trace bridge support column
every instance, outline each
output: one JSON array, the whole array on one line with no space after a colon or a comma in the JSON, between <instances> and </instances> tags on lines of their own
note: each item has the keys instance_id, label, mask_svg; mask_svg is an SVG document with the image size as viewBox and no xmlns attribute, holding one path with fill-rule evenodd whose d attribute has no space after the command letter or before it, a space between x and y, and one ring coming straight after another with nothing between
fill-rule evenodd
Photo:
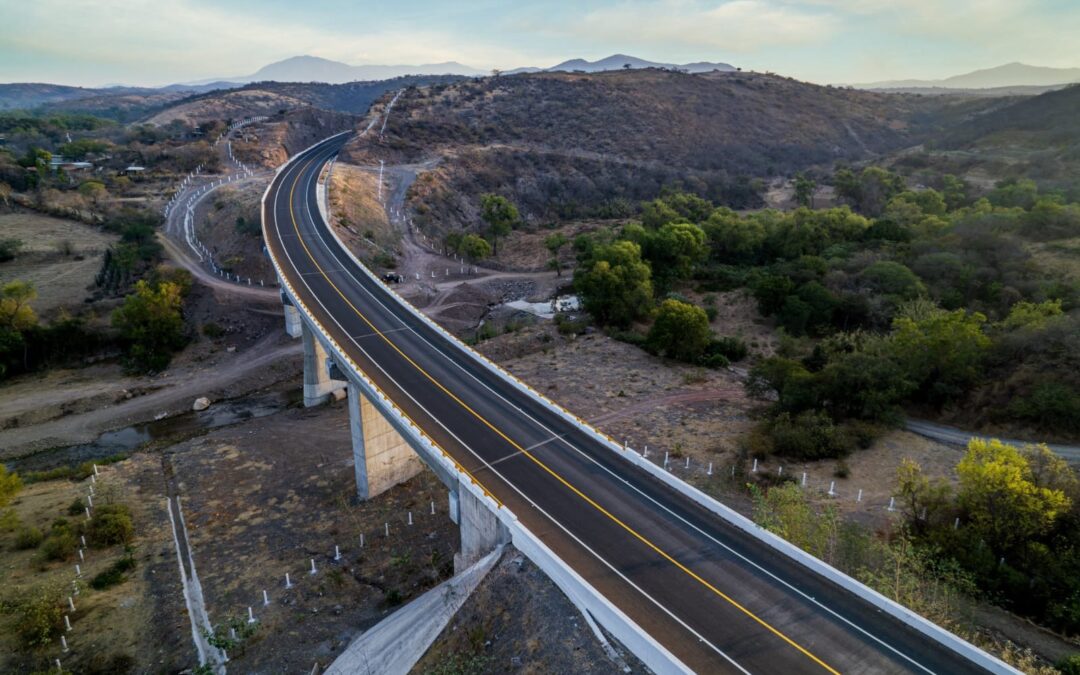
<instances>
[{"instance_id":1,"label":"bridge support column","mask_svg":"<svg viewBox=\"0 0 1080 675\"><path fill-rule=\"evenodd\" d=\"M328 356L325 348L306 323L303 323L301 331L304 349L304 406L309 407L319 405L327 401L333 392L345 388L346 382L339 380L332 379L330 375Z\"/></svg>"},{"instance_id":2,"label":"bridge support column","mask_svg":"<svg viewBox=\"0 0 1080 675\"><path fill-rule=\"evenodd\" d=\"M497 547L511 541L510 533L494 512L468 490L458 488L450 491L450 518L459 525L461 549L454 557L455 574L460 573L478 561Z\"/></svg>"},{"instance_id":3,"label":"bridge support column","mask_svg":"<svg viewBox=\"0 0 1080 675\"><path fill-rule=\"evenodd\" d=\"M292 303L283 291L281 295L282 299L285 319L285 328L288 335L293 338L297 338L301 337L302 331L302 324L300 314L298 310Z\"/></svg>"},{"instance_id":4,"label":"bridge support column","mask_svg":"<svg viewBox=\"0 0 1080 675\"><path fill-rule=\"evenodd\" d=\"M421 472L424 466L420 458L392 426L357 385L350 381L348 385L348 404L350 416L350 424L358 499L362 501L375 497L393 486L406 481Z\"/></svg>"}]
</instances>

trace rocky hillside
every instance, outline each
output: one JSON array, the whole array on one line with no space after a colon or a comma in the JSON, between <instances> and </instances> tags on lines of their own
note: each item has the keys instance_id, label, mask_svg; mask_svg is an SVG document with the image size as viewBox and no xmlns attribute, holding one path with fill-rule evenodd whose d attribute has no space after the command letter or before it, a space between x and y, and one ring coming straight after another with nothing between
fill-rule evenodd
<instances>
[{"instance_id":1,"label":"rocky hillside","mask_svg":"<svg viewBox=\"0 0 1080 675\"><path fill-rule=\"evenodd\" d=\"M892 95L814 85L772 75L736 72L695 75L652 69L585 74L545 73L487 78L406 91L395 105L384 134L352 142L345 154L354 163L403 162L444 155L447 159L413 189L414 207L422 218L431 212L461 225L475 222L475 203L480 192L496 191L515 200L529 221L595 216L618 216L669 187L682 187L738 209L762 204L754 179L791 173L812 166L864 160L918 143L945 118L950 125L993 104L989 102Z\"/></svg>"}]
</instances>

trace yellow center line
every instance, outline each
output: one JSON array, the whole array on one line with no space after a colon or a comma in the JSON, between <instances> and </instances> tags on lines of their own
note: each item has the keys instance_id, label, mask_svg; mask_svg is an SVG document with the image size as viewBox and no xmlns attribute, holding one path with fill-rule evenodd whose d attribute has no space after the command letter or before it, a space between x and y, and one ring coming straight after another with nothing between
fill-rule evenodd
<instances>
[{"instance_id":1,"label":"yellow center line","mask_svg":"<svg viewBox=\"0 0 1080 675\"><path fill-rule=\"evenodd\" d=\"M406 354L369 320L330 279L312 255L300 233L293 207L293 195L300 178L305 171L301 170L293 182L289 195L289 209L291 218L299 240L308 256L327 282L363 321L403 358L448 396L524 455L587 503L666 560L781 639L833 675L841 674L815 655L697 574L585 494L486 419L443 385ZM304 170L315 160L311 159L305 165Z\"/></svg>"}]
</instances>

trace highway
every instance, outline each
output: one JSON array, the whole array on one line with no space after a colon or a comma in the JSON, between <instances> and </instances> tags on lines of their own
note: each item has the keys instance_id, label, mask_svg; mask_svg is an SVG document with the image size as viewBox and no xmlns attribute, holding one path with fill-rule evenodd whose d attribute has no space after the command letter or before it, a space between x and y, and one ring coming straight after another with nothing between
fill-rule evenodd
<instances>
[{"instance_id":1,"label":"highway","mask_svg":"<svg viewBox=\"0 0 1080 675\"><path fill-rule=\"evenodd\" d=\"M402 308L398 299L361 271L330 235L317 207L318 174L348 138L340 135L304 152L276 176L265 201L264 228L268 247L288 282L314 319L389 398L550 549L689 667L700 673L955 673L984 672L970 662L741 531L617 456L615 452L485 368L469 353Z\"/></svg>"}]
</instances>

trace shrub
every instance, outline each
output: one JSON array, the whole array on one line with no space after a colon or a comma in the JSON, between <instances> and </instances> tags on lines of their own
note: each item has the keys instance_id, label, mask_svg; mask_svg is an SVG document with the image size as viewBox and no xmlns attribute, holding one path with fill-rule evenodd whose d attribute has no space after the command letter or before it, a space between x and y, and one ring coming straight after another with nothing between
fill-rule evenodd
<instances>
[{"instance_id":1,"label":"shrub","mask_svg":"<svg viewBox=\"0 0 1080 675\"><path fill-rule=\"evenodd\" d=\"M20 527L15 537L15 548L18 550L25 550L35 548L40 545L44 537L40 529L30 526Z\"/></svg>"},{"instance_id":2,"label":"shrub","mask_svg":"<svg viewBox=\"0 0 1080 675\"><path fill-rule=\"evenodd\" d=\"M1062 675L1080 675L1080 654L1071 654L1055 662L1055 667L1060 671Z\"/></svg>"},{"instance_id":3,"label":"shrub","mask_svg":"<svg viewBox=\"0 0 1080 675\"><path fill-rule=\"evenodd\" d=\"M796 415L781 413L769 423L769 432L772 437L775 453L802 460L812 460L844 457L854 449L854 443L844 428L838 425L825 413L814 411L806 411Z\"/></svg>"},{"instance_id":4,"label":"shrub","mask_svg":"<svg viewBox=\"0 0 1080 675\"><path fill-rule=\"evenodd\" d=\"M741 339L734 337L720 337L711 339L705 350L706 357L716 354L722 355L731 361L739 361L745 358L749 353L749 349L746 343Z\"/></svg>"},{"instance_id":5,"label":"shrub","mask_svg":"<svg viewBox=\"0 0 1080 675\"><path fill-rule=\"evenodd\" d=\"M76 497L67 508L67 514L71 516L76 516L84 514L86 508L81 498Z\"/></svg>"},{"instance_id":6,"label":"shrub","mask_svg":"<svg viewBox=\"0 0 1080 675\"><path fill-rule=\"evenodd\" d=\"M136 566L135 559L128 554L116 561L106 569L96 575L91 579L90 584L91 588L98 590L103 590L124 581L126 572L133 570Z\"/></svg>"},{"instance_id":7,"label":"shrub","mask_svg":"<svg viewBox=\"0 0 1080 675\"><path fill-rule=\"evenodd\" d=\"M226 334L226 330L219 324L211 321L204 324L201 329L204 336L212 339L216 339L222 337Z\"/></svg>"},{"instance_id":8,"label":"shrub","mask_svg":"<svg viewBox=\"0 0 1080 675\"><path fill-rule=\"evenodd\" d=\"M55 529L44 541L41 546L40 553L44 560L53 561L63 561L69 559L74 555L77 548L78 542L74 534L65 529Z\"/></svg>"},{"instance_id":9,"label":"shrub","mask_svg":"<svg viewBox=\"0 0 1080 675\"><path fill-rule=\"evenodd\" d=\"M729 359L722 354L711 354L706 356L702 360L702 365L708 368L715 369L727 368L730 364Z\"/></svg>"},{"instance_id":10,"label":"shrub","mask_svg":"<svg viewBox=\"0 0 1080 675\"><path fill-rule=\"evenodd\" d=\"M7 509L0 513L0 531L9 532L15 531L19 526L21 522L17 512L13 509Z\"/></svg>"},{"instance_id":11,"label":"shrub","mask_svg":"<svg viewBox=\"0 0 1080 675\"><path fill-rule=\"evenodd\" d=\"M701 308L673 299L668 299L662 303L657 317L649 332L647 341L651 349L667 357L688 362L697 362L703 355L710 339L710 330L706 314Z\"/></svg>"},{"instance_id":12,"label":"shrub","mask_svg":"<svg viewBox=\"0 0 1080 675\"><path fill-rule=\"evenodd\" d=\"M34 648L47 646L61 627L63 612L61 604L67 587L61 586L43 585L26 590L19 595L1 604L5 612L12 614L15 618L13 626L23 645L29 648Z\"/></svg>"},{"instance_id":13,"label":"shrub","mask_svg":"<svg viewBox=\"0 0 1080 675\"><path fill-rule=\"evenodd\" d=\"M6 262L15 258L23 246L24 244L21 240L12 238L0 240L0 262Z\"/></svg>"},{"instance_id":14,"label":"shrub","mask_svg":"<svg viewBox=\"0 0 1080 675\"><path fill-rule=\"evenodd\" d=\"M88 542L93 546L102 547L128 543L134 535L134 529L129 510L126 506L118 504L99 506L86 526L86 534Z\"/></svg>"},{"instance_id":15,"label":"shrub","mask_svg":"<svg viewBox=\"0 0 1080 675\"><path fill-rule=\"evenodd\" d=\"M6 506L11 500L23 487L23 483L20 477L17 473L9 473L4 465L0 463L0 506Z\"/></svg>"}]
</instances>

